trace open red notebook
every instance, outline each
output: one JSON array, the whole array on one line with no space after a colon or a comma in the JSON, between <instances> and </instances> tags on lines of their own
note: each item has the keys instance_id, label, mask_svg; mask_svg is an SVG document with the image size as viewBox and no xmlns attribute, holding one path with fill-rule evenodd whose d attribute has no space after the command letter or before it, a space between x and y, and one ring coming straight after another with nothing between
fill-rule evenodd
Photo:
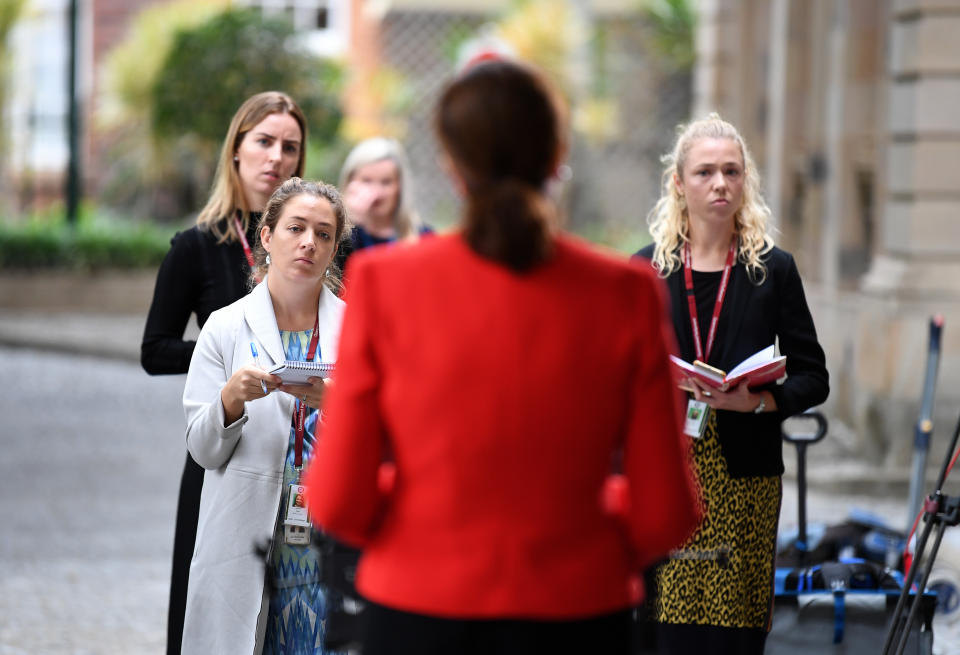
<instances>
[{"instance_id":1,"label":"open red notebook","mask_svg":"<svg viewBox=\"0 0 960 655\"><path fill-rule=\"evenodd\" d=\"M785 375L786 356L775 356L774 346L771 345L745 359L728 373L697 360L691 364L675 356L670 356L673 372L677 379L694 378L699 382L722 391L726 391L745 380L751 389L777 380Z\"/></svg>"}]
</instances>

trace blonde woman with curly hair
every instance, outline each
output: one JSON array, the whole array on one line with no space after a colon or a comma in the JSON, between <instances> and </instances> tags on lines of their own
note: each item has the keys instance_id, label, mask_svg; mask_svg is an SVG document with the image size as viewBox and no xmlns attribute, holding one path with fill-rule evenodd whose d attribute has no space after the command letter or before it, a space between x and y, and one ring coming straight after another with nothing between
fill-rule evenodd
<instances>
[{"instance_id":1,"label":"blonde woman with curly hair","mask_svg":"<svg viewBox=\"0 0 960 655\"><path fill-rule=\"evenodd\" d=\"M771 618L776 534L782 493L781 478L783 468L780 425L783 419L823 402L828 394L828 374L796 264L790 254L774 246L769 227L770 211L761 194L758 172L744 141L734 126L714 114L683 127L672 152L665 157L662 195L648 217L653 243L636 254L647 259L667 285L672 303L672 318L680 356L688 362L699 360L727 372L746 358L775 343L786 358L786 379L753 388L745 382L723 392L687 378L679 384L689 392L688 416L704 417L698 422L688 422L700 485L704 518L697 532L650 576L657 582L650 609L657 623L658 649L663 653L762 653Z\"/></svg>"}]
</instances>

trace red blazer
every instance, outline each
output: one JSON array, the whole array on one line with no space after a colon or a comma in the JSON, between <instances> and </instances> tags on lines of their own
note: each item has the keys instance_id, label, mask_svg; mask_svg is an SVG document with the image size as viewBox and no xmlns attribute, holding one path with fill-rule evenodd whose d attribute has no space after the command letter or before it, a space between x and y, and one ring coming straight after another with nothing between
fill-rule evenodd
<instances>
[{"instance_id":1,"label":"red blazer","mask_svg":"<svg viewBox=\"0 0 960 655\"><path fill-rule=\"evenodd\" d=\"M357 576L357 589L370 600L405 611L460 618L508 617L573 618L620 610L630 605L629 576L682 542L698 520L676 392L667 366L672 337L660 283L646 266L608 257L570 236L556 237L554 257L528 274L517 274L472 252L459 234L429 238L415 245L359 252L350 260L347 300L335 380L325 406L326 424L306 479L313 518L329 533L364 548ZM629 483L623 517L614 516L600 503L606 480L620 465ZM387 493L378 489L378 469L385 459L396 462L395 483Z\"/></svg>"}]
</instances>

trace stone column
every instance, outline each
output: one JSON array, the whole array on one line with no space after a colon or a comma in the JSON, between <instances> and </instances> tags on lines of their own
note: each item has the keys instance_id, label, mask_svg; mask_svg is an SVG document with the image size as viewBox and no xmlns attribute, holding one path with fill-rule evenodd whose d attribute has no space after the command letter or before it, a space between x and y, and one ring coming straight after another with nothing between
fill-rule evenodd
<instances>
[{"instance_id":1,"label":"stone column","mask_svg":"<svg viewBox=\"0 0 960 655\"><path fill-rule=\"evenodd\" d=\"M735 0L699 0L697 4L698 16L695 38L697 62L694 72L693 108L691 117L698 119L713 111L718 111L730 120L736 121L740 113L739 90L741 77L737 59L737 45L740 40L741 25L739 8Z\"/></svg>"},{"instance_id":2,"label":"stone column","mask_svg":"<svg viewBox=\"0 0 960 655\"><path fill-rule=\"evenodd\" d=\"M788 72L790 0L774 0L771 10L769 46L770 55L767 70L766 87L768 99L767 106L767 137L764 178L766 190L767 201L772 211L773 225L778 226L783 218L785 180L787 95L789 87Z\"/></svg>"}]
</instances>

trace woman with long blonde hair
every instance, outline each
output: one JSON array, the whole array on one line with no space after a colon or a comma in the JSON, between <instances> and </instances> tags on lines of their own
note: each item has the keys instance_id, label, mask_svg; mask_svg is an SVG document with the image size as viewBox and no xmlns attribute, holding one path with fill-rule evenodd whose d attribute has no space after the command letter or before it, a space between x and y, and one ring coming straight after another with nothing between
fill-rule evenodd
<instances>
[{"instance_id":1,"label":"woman with long blonde hair","mask_svg":"<svg viewBox=\"0 0 960 655\"><path fill-rule=\"evenodd\" d=\"M196 343L183 337L192 314L201 329L211 313L244 296L249 291L257 224L271 193L290 177L302 175L306 142L306 118L296 102L283 92L270 91L253 95L240 106L230 122L219 157L211 193L194 226L177 234L159 269L141 346L141 364L148 374L186 374ZM194 548L204 471L188 453L181 479L175 532L168 619L168 653L180 653L190 562Z\"/></svg>"},{"instance_id":2,"label":"woman with long blonde hair","mask_svg":"<svg viewBox=\"0 0 960 655\"><path fill-rule=\"evenodd\" d=\"M782 453L780 427L782 420L826 400L829 376L793 256L774 246L769 227L770 211L761 194L759 175L744 140L733 125L712 114L683 128L671 153L665 157L662 195L648 217L653 243L639 252L666 282L672 302L672 319L681 357L688 362L698 360L726 372L750 356L777 343L786 360L786 380L753 386L748 380L722 392L691 376L680 379L679 386L688 390L687 425L701 487L702 522L696 534L656 570L652 609L656 621L660 653L762 653L772 611L775 543L781 496Z\"/></svg>"}]
</instances>

